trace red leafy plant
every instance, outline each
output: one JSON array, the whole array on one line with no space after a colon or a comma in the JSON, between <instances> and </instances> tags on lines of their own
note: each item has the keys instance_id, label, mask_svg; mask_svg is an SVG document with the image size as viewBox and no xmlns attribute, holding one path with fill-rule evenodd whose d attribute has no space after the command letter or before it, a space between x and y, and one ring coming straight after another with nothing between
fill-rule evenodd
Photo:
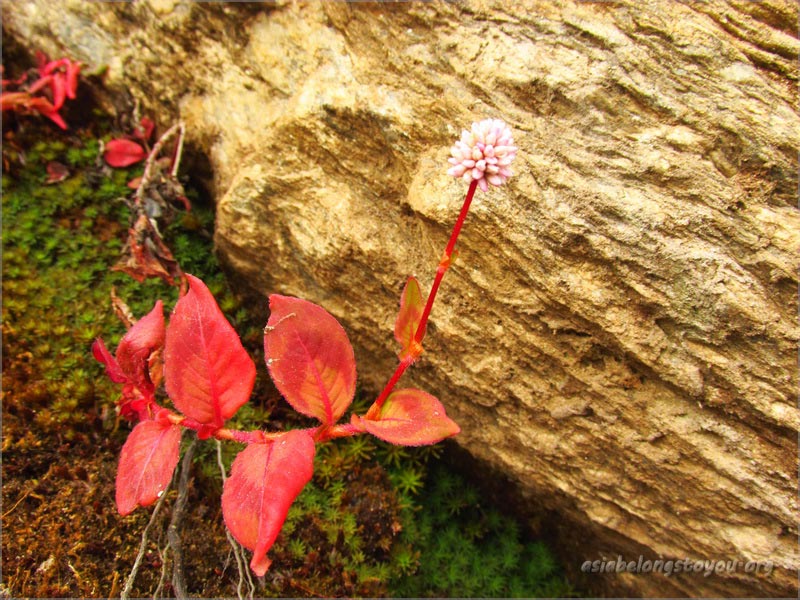
<instances>
[{"instance_id":1,"label":"red leafy plant","mask_svg":"<svg viewBox=\"0 0 800 600\"><path fill-rule=\"evenodd\" d=\"M253 552L250 568L260 577L271 566L267 553L278 536L293 501L312 477L316 444L343 437L369 433L392 444L411 446L434 444L461 431L436 397L415 388L394 389L404 371L420 357L431 309L442 278L452 261L454 247L475 191L482 180L498 186L511 174L507 167L516 152L509 129L502 122L489 120L473 125L473 133L464 132L460 144L470 143L469 153L458 145L451 152L461 165L469 163L469 190L425 304L418 281L410 276L403 291L393 334L401 347L398 367L365 415L352 414L348 423L339 423L353 401L356 385L356 367L353 349L341 324L323 308L306 300L279 295L269 297L270 316L264 331L265 362L273 382L294 410L319 422L317 426L281 432L247 431L225 428L225 424L250 397L256 376L256 367L203 281L187 274L188 290L178 300L167 326L161 302L129 329L112 355L100 338L92 347L94 356L103 364L110 379L123 387L117 408L124 417L138 419L122 449L116 479L116 504L122 516L156 501L168 486L178 461L182 429L194 430L200 439L230 440L246 445L234 460L222 492L222 510L225 524L238 542ZM162 380L175 411L160 405L155 397ZM495 171L487 170L502 160L503 164ZM450 174L465 178L466 170Z\"/></svg>"},{"instance_id":2,"label":"red leafy plant","mask_svg":"<svg viewBox=\"0 0 800 600\"><path fill-rule=\"evenodd\" d=\"M48 118L65 131L68 126L59 112L67 99L75 100L82 63L65 58L53 61L40 51L36 54L38 65L36 71L37 79L28 85L29 74L25 73L16 80L2 79L2 92L0 96L0 103L3 112L11 111L23 114L38 113Z\"/></svg>"}]
</instances>

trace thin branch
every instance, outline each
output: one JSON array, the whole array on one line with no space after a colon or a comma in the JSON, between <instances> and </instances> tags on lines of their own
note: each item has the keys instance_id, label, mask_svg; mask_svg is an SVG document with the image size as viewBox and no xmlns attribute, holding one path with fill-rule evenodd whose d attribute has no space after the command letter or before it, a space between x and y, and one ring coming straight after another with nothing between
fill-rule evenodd
<instances>
[{"instance_id":1,"label":"thin branch","mask_svg":"<svg viewBox=\"0 0 800 600\"><path fill-rule=\"evenodd\" d=\"M178 125L180 132L177 143L177 145L173 159L173 163L172 168L170 173L173 178L176 178L179 168L180 163L182 156L183 147L185 135L185 127L183 122L179 122Z\"/></svg>"},{"instance_id":2,"label":"thin branch","mask_svg":"<svg viewBox=\"0 0 800 600\"><path fill-rule=\"evenodd\" d=\"M151 528L155 522L161 508L165 500L168 491L172 484L172 479L170 483L160 496L156 504L150 519L142 534L142 538L137 556L126 580L122 591L120 595L121 600L128 600L130 593L134 582L146 550L148 542L148 535Z\"/></svg>"},{"instance_id":3,"label":"thin branch","mask_svg":"<svg viewBox=\"0 0 800 600\"><path fill-rule=\"evenodd\" d=\"M253 599L255 591L255 586L250 573L244 551L240 544L234 539L227 527L225 527L226 536L231 547L235 558L239 575L239 579L237 587L237 595L239 600L243 600L242 589L245 577L248 583L248 591L247 598ZM226 475L224 465L222 460L221 443L217 438L216 442L217 456L217 462L219 467L223 485L226 480Z\"/></svg>"},{"instance_id":4,"label":"thin branch","mask_svg":"<svg viewBox=\"0 0 800 600\"><path fill-rule=\"evenodd\" d=\"M183 122L179 122L166 131L159 139L153 147L146 160L143 174L135 195L135 205L142 206L145 191L153 175L153 166L160 152L164 145L176 132L180 132L179 144L179 148L182 148L182 141L184 136L185 128ZM177 165L177 159L176 163L173 167L173 175L176 171Z\"/></svg>"},{"instance_id":5,"label":"thin branch","mask_svg":"<svg viewBox=\"0 0 800 600\"><path fill-rule=\"evenodd\" d=\"M167 575L168 553L170 547L168 542L162 551L159 547L159 557L161 561L161 573L158 584L153 594L153 600L157 600L163 590Z\"/></svg>"},{"instance_id":6,"label":"thin branch","mask_svg":"<svg viewBox=\"0 0 800 600\"><path fill-rule=\"evenodd\" d=\"M168 541L173 553L173 574L172 581L175 597L180 600L187 598L181 537L180 532L188 494L189 481L194 451L197 441L195 436L186 450L181 465L181 469L178 487L178 497L174 505L171 520L167 530Z\"/></svg>"},{"instance_id":7,"label":"thin branch","mask_svg":"<svg viewBox=\"0 0 800 600\"><path fill-rule=\"evenodd\" d=\"M454 249L467 215L478 184L478 180L473 180L470 184L459 214L452 231L449 240L436 271L435 277L414 336L414 341L421 346L426 333L428 320L440 285L446 272L451 265ZM376 418L381 408L404 372L413 363L414 359L412 355L402 359L393 374L376 400L365 415L367 419Z\"/></svg>"}]
</instances>

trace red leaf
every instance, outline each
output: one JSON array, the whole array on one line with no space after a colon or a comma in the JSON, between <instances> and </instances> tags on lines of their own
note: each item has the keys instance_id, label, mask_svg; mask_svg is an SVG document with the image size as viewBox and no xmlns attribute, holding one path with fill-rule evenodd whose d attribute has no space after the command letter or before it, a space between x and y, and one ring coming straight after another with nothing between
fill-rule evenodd
<instances>
[{"instance_id":1,"label":"red leaf","mask_svg":"<svg viewBox=\"0 0 800 600\"><path fill-rule=\"evenodd\" d=\"M165 331L162 302L158 300L150 313L138 320L124 336L117 347L116 356L118 364L131 381L143 392L153 393L155 386L150 376L150 362L151 356L162 348L165 342Z\"/></svg>"},{"instance_id":2,"label":"red leaf","mask_svg":"<svg viewBox=\"0 0 800 600\"><path fill-rule=\"evenodd\" d=\"M13 110L19 110L26 105L30 99L30 95L25 92L3 92L0 96L0 108L2 111Z\"/></svg>"},{"instance_id":3,"label":"red leaf","mask_svg":"<svg viewBox=\"0 0 800 600\"><path fill-rule=\"evenodd\" d=\"M116 360L106 347L102 339L97 338L92 346L92 351L94 358L100 362L105 366L108 377L115 383L128 383L128 378L119 365Z\"/></svg>"},{"instance_id":4,"label":"red leaf","mask_svg":"<svg viewBox=\"0 0 800 600\"><path fill-rule=\"evenodd\" d=\"M26 92L31 95L48 86L52 87L53 75L48 75L42 77L31 84Z\"/></svg>"},{"instance_id":5,"label":"red leaf","mask_svg":"<svg viewBox=\"0 0 800 600\"><path fill-rule=\"evenodd\" d=\"M66 68L66 94L68 98L75 100L78 83L78 79L82 64L79 62L67 61Z\"/></svg>"},{"instance_id":6,"label":"red leaf","mask_svg":"<svg viewBox=\"0 0 800 600\"><path fill-rule=\"evenodd\" d=\"M66 77L61 73L56 73L51 81L51 89L53 93L53 105L55 110L59 110L63 105L66 98Z\"/></svg>"},{"instance_id":7,"label":"red leaf","mask_svg":"<svg viewBox=\"0 0 800 600\"><path fill-rule=\"evenodd\" d=\"M66 123L59 113L55 111L47 112L40 111L44 116L48 118L52 121L58 126L65 131L68 128Z\"/></svg>"},{"instance_id":8,"label":"red leaf","mask_svg":"<svg viewBox=\"0 0 800 600\"><path fill-rule=\"evenodd\" d=\"M40 73L45 76L53 73L65 66L69 63L69 59L65 58L48 62L43 66L40 65Z\"/></svg>"},{"instance_id":9,"label":"red leaf","mask_svg":"<svg viewBox=\"0 0 800 600\"><path fill-rule=\"evenodd\" d=\"M179 458L179 447L182 427L161 421L143 421L136 425L122 448L116 480L116 502L119 513L124 516L132 512L138 506L147 506L155 502L168 485Z\"/></svg>"},{"instance_id":10,"label":"red leaf","mask_svg":"<svg viewBox=\"0 0 800 600\"><path fill-rule=\"evenodd\" d=\"M400 308L395 325L394 332L396 340L401 344L402 348L401 356L409 350L414 342L416 332L421 319L424 308L424 304L418 281L413 277L409 277L402 293L401 298Z\"/></svg>"},{"instance_id":11,"label":"red leaf","mask_svg":"<svg viewBox=\"0 0 800 600\"><path fill-rule=\"evenodd\" d=\"M50 119L60 127L65 130L67 129L66 123L61 116L45 97L32 97L25 104L26 109L34 110L46 117Z\"/></svg>"},{"instance_id":12,"label":"red leaf","mask_svg":"<svg viewBox=\"0 0 800 600\"><path fill-rule=\"evenodd\" d=\"M265 555L273 544L280 531L291 505L313 474L314 442L308 434L299 430L293 430L284 434L272 443L253 443L239 453L233 463L230 477L225 481L222 499L222 509L225 522L234 537L245 547L255 552L249 566L257 575L264 576L271 562Z\"/></svg>"},{"instance_id":13,"label":"red leaf","mask_svg":"<svg viewBox=\"0 0 800 600\"><path fill-rule=\"evenodd\" d=\"M46 166L47 178L44 184L48 185L58 183L66 179L70 175L68 168L63 164L57 161L49 161Z\"/></svg>"},{"instance_id":14,"label":"red leaf","mask_svg":"<svg viewBox=\"0 0 800 600\"><path fill-rule=\"evenodd\" d=\"M416 446L433 444L460 432L459 426L446 415L443 405L432 395L416 389L402 389L394 392L387 398L375 420L365 419L353 414L353 424L389 443L408 446Z\"/></svg>"},{"instance_id":15,"label":"red leaf","mask_svg":"<svg viewBox=\"0 0 800 600\"><path fill-rule=\"evenodd\" d=\"M187 275L190 286L189 292L176 303L166 334L165 361L164 372L167 392L177 409L187 416L203 424L210 424L220 428L249 398L255 381L255 366L242 345L238 335L222 313L209 290L202 281L195 277Z\"/></svg>"},{"instance_id":16,"label":"red leaf","mask_svg":"<svg viewBox=\"0 0 800 600\"><path fill-rule=\"evenodd\" d=\"M137 143L126 139L112 139L105 145L104 160L111 166L117 168L126 167L137 163L145 159L147 155L146 151Z\"/></svg>"},{"instance_id":17,"label":"red leaf","mask_svg":"<svg viewBox=\"0 0 800 600\"><path fill-rule=\"evenodd\" d=\"M315 417L325 424L333 424L340 418L352 401L355 392L356 368L353 350L344 330L335 318L322 308L310 302L296 298L277 295L270 295L270 315L264 335L265 358L271 376L277 388L295 410L305 415Z\"/></svg>"},{"instance_id":18,"label":"red leaf","mask_svg":"<svg viewBox=\"0 0 800 600\"><path fill-rule=\"evenodd\" d=\"M139 126L135 128L134 132L134 136L140 139L145 142L149 140L152 135L155 128L155 124L152 120L147 117L142 117Z\"/></svg>"},{"instance_id":19,"label":"red leaf","mask_svg":"<svg viewBox=\"0 0 800 600\"><path fill-rule=\"evenodd\" d=\"M121 340L116 353L116 358L108 351L102 339L97 339L92 346L93 357L105 365L107 375L113 382L124 384L119 404L121 415L127 418L139 414L147 413L147 409L154 400L155 390L161 381L162 363L162 349L164 345L164 322L161 302L157 301L151 312L134 324Z\"/></svg>"}]
</instances>

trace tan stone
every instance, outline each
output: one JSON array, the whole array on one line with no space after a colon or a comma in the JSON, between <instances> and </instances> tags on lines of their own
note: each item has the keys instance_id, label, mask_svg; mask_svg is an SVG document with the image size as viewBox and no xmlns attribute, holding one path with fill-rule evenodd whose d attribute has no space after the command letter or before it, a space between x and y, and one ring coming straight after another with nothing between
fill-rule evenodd
<instances>
[{"instance_id":1,"label":"tan stone","mask_svg":"<svg viewBox=\"0 0 800 600\"><path fill-rule=\"evenodd\" d=\"M520 150L509 186L478 195L433 314L425 354L404 381L436 394L463 428L457 443L513 480L530 503L557 514L567 567L574 571L587 559L662 559L742 560L734 574L589 574L587 584L605 592L653 595L794 595L797 591L797 276L800 223L796 202L799 119L797 100L797 5L788 0L709 2L516 2L484 1L378 4L294 2L271 6L191 4L169 0L121 4L3 0L4 28L32 48L65 52L94 66L109 64L108 83L129 88L162 122L184 118L191 147L210 158L208 183L218 202L217 244L221 257L243 285L264 296L275 291L316 301L340 318L356 348L362 383L377 390L395 366L392 322L406 274L416 274L427 288L466 189L445 174L449 146L472 120L497 116L511 124ZM744 572L745 561L771 561L776 567L768 577Z\"/></svg>"}]
</instances>

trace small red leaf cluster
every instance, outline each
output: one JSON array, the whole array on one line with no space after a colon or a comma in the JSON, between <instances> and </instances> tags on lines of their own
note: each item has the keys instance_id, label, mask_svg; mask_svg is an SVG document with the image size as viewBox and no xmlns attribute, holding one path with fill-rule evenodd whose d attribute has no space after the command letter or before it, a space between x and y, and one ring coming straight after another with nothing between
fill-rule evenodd
<instances>
[{"instance_id":1,"label":"small red leaf cluster","mask_svg":"<svg viewBox=\"0 0 800 600\"><path fill-rule=\"evenodd\" d=\"M113 382L123 384L121 397L117 403L122 417L143 419L152 417L152 407L155 403L155 391L161 380L162 366L161 357L165 336L165 330L162 301L157 301L150 313L136 322L120 341L115 357L108 351L102 339L96 340L92 347L94 357L105 365L107 375Z\"/></svg>"},{"instance_id":2,"label":"small red leaf cluster","mask_svg":"<svg viewBox=\"0 0 800 600\"><path fill-rule=\"evenodd\" d=\"M335 438L368 433L394 444L417 446L436 443L459 432L458 426L446 416L444 407L435 397L416 389L396 390L382 401L377 400L364 417L353 414L349 423L337 424L353 401L356 385L356 367L353 349L341 324L323 308L305 300L277 295L270 296L270 316L264 334L265 363L277 388L295 410L319 421L318 427L274 433L225 429L224 425L250 397L256 376L255 366L203 281L188 274L189 291L178 300L167 327L164 321L161 301L126 333L113 356L99 338L93 346L94 356L104 365L111 380L123 386L118 408L123 416L140 419L122 448L116 482L117 509L124 515L156 501L169 484L178 459L182 428L193 429L201 439L212 437L244 443L246 447L237 455L223 489L222 510L227 528L242 545L253 551L251 569L262 576L271 564L267 554L280 531L293 501L312 477L315 444ZM395 332L404 350L401 355L412 353L421 314L421 297L417 282L409 280L403 295ZM161 407L155 399L163 375L166 392L177 412Z\"/></svg>"},{"instance_id":3,"label":"small red leaf cluster","mask_svg":"<svg viewBox=\"0 0 800 600\"><path fill-rule=\"evenodd\" d=\"M2 94L0 94L0 103L3 112L12 111L22 114L38 113L48 118L62 129L67 130L67 124L59 113L66 100L76 98L78 80L82 64L66 58L50 61L45 54L39 51L37 55L38 66L36 70L37 79L28 85L28 72L15 80L2 79Z\"/></svg>"},{"instance_id":4,"label":"small red leaf cluster","mask_svg":"<svg viewBox=\"0 0 800 600\"><path fill-rule=\"evenodd\" d=\"M113 139L106 143L103 158L109 166L116 168L124 168L143 161L148 155L148 144L155 129L155 123L147 117L143 117L131 136Z\"/></svg>"}]
</instances>

